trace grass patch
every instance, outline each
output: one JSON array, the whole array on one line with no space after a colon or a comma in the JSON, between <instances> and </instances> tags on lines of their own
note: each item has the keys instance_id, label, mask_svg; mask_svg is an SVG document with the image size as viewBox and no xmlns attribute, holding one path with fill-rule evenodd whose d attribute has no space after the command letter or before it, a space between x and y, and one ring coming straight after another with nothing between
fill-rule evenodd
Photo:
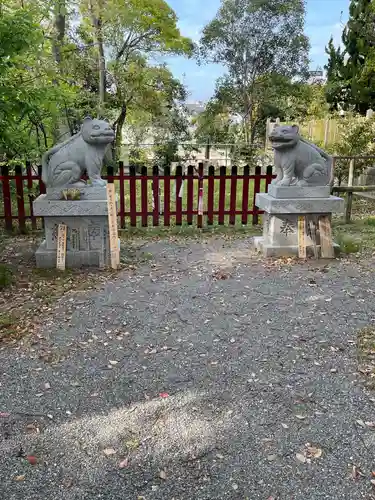
<instances>
[{"instance_id":1,"label":"grass patch","mask_svg":"<svg viewBox=\"0 0 375 500\"><path fill-rule=\"evenodd\" d=\"M357 334L357 347L358 369L361 374L365 376L366 380L365 381L367 387L371 389L375 389L375 326L370 326L360 330Z\"/></svg>"},{"instance_id":2,"label":"grass patch","mask_svg":"<svg viewBox=\"0 0 375 500\"><path fill-rule=\"evenodd\" d=\"M10 266L3 264L0 263L0 290L2 290L11 285L14 281L14 277L13 272Z\"/></svg>"},{"instance_id":3,"label":"grass patch","mask_svg":"<svg viewBox=\"0 0 375 500\"><path fill-rule=\"evenodd\" d=\"M344 254L359 253L372 253L375 249L375 224L368 220L372 218L367 216L360 219L353 220L350 224L346 224L340 220L332 223L334 239L340 246L341 250Z\"/></svg>"}]
</instances>

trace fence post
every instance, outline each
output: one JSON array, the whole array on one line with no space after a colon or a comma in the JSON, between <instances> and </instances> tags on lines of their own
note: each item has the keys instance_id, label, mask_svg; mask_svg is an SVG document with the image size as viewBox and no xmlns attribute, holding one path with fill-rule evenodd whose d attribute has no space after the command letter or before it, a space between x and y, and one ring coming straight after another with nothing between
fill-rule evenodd
<instances>
[{"instance_id":1,"label":"fence post","mask_svg":"<svg viewBox=\"0 0 375 500\"><path fill-rule=\"evenodd\" d=\"M38 171L39 181L39 190L40 194L45 194L46 192L46 187L42 180L42 166L40 165L37 166Z\"/></svg>"},{"instance_id":2,"label":"fence post","mask_svg":"<svg viewBox=\"0 0 375 500\"><path fill-rule=\"evenodd\" d=\"M345 210L345 221L346 223L350 223L351 218L352 206L353 192L351 191L347 193L346 205ZM354 172L355 160L351 158L350 163L348 181L348 186L353 186Z\"/></svg>"},{"instance_id":3,"label":"fence post","mask_svg":"<svg viewBox=\"0 0 375 500\"><path fill-rule=\"evenodd\" d=\"M211 165L209 168L208 187L208 192L207 199L208 197L207 206L207 224L209 225L213 225L213 221L214 199L214 184L215 178L214 180L215 172L215 167Z\"/></svg>"},{"instance_id":4,"label":"fence post","mask_svg":"<svg viewBox=\"0 0 375 500\"><path fill-rule=\"evenodd\" d=\"M119 161L118 163L119 167L119 180L120 202L120 228L125 228L125 203L124 174L124 165L123 161Z\"/></svg>"},{"instance_id":5,"label":"fence post","mask_svg":"<svg viewBox=\"0 0 375 500\"><path fill-rule=\"evenodd\" d=\"M249 194L249 182L250 168L247 164L244 168L243 186L242 193L242 219L241 221L243 225L247 225L248 221L248 216Z\"/></svg>"},{"instance_id":6,"label":"fence post","mask_svg":"<svg viewBox=\"0 0 375 500\"><path fill-rule=\"evenodd\" d=\"M182 175L182 166L180 165L176 167L175 176L175 192L176 190L175 196L176 218L176 226L181 226L182 224L182 194L183 196L182 189L183 182Z\"/></svg>"},{"instance_id":7,"label":"fence post","mask_svg":"<svg viewBox=\"0 0 375 500\"><path fill-rule=\"evenodd\" d=\"M219 195L219 207L218 224L220 225L224 225L225 210L225 206L226 196L225 198L226 190L226 167L220 167L220 174Z\"/></svg>"},{"instance_id":8,"label":"fence post","mask_svg":"<svg viewBox=\"0 0 375 500\"><path fill-rule=\"evenodd\" d=\"M11 196L9 178L9 166L5 165L1 167L2 186L3 198L4 213L5 221L5 228L8 232L13 230L12 217L12 211Z\"/></svg>"},{"instance_id":9,"label":"fence post","mask_svg":"<svg viewBox=\"0 0 375 500\"><path fill-rule=\"evenodd\" d=\"M266 187L265 191L267 194L268 190L268 187L271 183L273 179L273 165L268 165L266 168Z\"/></svg>"},{"instance_id":10,"label":"fence post","mask_svg":"<svg viewBox=\"0 0 375 500\"><path fill-rule=\"evenodd\" d=\"M164 169L164 226L170 226L170 200L171 202L170 195L170 166L166 166Z\"/></svg>"},{"instance_id":11,"label":"fence post","mask_svg":"<svg viewBox=\"0 0 375 500\"><path fill-rule=\"evenodd\" d=\"M17 165L15 168L15 181L16 187L17 205L18 213L19 229L21 233L24 233L26 228L25 225L25 213L24 200L23 177L23 169L21 165Z\"/></svg>"},{"instance_id":12,"label":"fence post","mask_svg":"<svg viewBox=\"0 0 375 500\"><path fill-rule=\"evenodd\" d=\"M236 219L236 205L237 183L237 173L238 171L237 166L233 166L231 172L231 177L230 198L230 209L229 224L231 225L235 225Z\"/></svg>"},{"instance_id":13,"label":"fence post","mask_svg":"<svg viewBox=\"0 0 375 500\"><path fill-rule=\"evenodd\" d=\"M253 205L252 209L253 213L252 224L254 225L258 225L259 223L259 212L258 208L255 203L256 203L256 194L260 192L261 180L260 175L261 177L261 167L256 165L255 170L254 186L253 199Z\"/></svg>"},{"instance_id":14,"label":"fence post","mask_svg":"<svg viewBox=\"0 0 375 500\"><path fill-rule=\"evenodd\" d=\"M159 176L159 170L158 166L154 166L153 169L152 192L153 190L153 226L156 226L155 227L159 226L159 215L161 212L160 199Z\"/></svg>"},{"instance_id":15,"label":"fence post","mask_svg":"<svg viewBox=\"0 0 375 500\"><path fill-rule=\"evenodd\" d=\"M194 169L193 165L189 165L188 167L187 182L187 221L188 225L192 225L193 221L193 215L194 207L193 209L194 191Z\"/></svg>"},{"instance_id":16,"label":"fence post","mask_svg":"<svg viewBox=\"0 0 375 500\"><path fill-rule=\"evenodd\" d=\"M137 211L136 188L136 169L135 165L133 165L129 167L130 180L129 178L130 200L130 225L134 228L137 224Z\"/></svg>"},{"instance_id":17,"label":"fence post","mask_svg":"<svg viewBox=\"0 0 375 500\"><path fill-rule=\"evenodd\" d=\"M204 212L203 203L203 192L204 194L203 181L204 167L203 163L199 163L198 168L198 173L199 177L198 184L198 208L197 227L202 229L203 225L203 210Z\"/></svg>"},{"instance_id":18,"label":"fence post","mask_svg":"<svg viewBox=\"0 0 375 500\"><path fill-rule=\"evenodd\" d=\"M148 174L146 166L142 166L141 171L141 197L142 227L147 227L148 225L148 183L147 174Z\"/></svg>"}]
</instances>

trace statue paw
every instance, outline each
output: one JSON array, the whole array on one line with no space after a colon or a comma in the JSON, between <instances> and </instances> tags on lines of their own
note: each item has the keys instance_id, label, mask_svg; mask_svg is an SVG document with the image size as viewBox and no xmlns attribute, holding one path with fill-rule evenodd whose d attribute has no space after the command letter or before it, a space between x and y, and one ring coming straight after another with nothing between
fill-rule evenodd
<instances>
[{"instance_id":1,"label":"statue paw","mask_svg":"<svg viewBox=\"0 0 375 500\"><path fill-rule=\"evenodd\" d=\"M101 179L96 179L92 181L92 186L95 187L105 187L107 185L107 181L103 179L99 178Z\"/></svg>"},{"instance_id":2,"label":"statue paw","mask_svg":"<svg viewBox=\"0 0 375 500\"><path fill-rule=\"evenodd\" d=\"M290 186L291 183L291 179L285 178L281 180L278 184L280 186Z\"/></svg>"}]
</instances>

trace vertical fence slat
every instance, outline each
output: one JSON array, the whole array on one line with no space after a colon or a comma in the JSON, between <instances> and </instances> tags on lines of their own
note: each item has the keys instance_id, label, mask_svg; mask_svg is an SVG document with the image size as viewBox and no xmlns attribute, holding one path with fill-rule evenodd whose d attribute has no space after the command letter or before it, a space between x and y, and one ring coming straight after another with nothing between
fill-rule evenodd
<instances>
[{"instance_id":1,"label":"vertical fence slat","mask_svg":"<svg viewBox=\"0 0 375 500\"><path fill-rule=\"evenodd\" d=\"M9 167L5 165L1 167L2 185L3 201L4 211L5 223L5 227L7 231L13 231L12 217L12 213L11 196L9 178Z\"/></svg>"},{"instance_id":2,"label":"vertical fence slat","mask_svg":"<svg viewBox=\"0 0 375 500\"><path fill-rule=\"evenodd\" d=\"M121 228L125 228L125 189L124 182L125 184L124 173L124 165L122 161L119 161L118 166L119 164L119 181L120 203L120 226Z\"/></svg>"},{"instance_id":3,"label":"vertical fence slat","mask_svg":"<svg viewBox=\"0 0 375 500\"><path fill-rule=\"evenodd\" d=\"M202 229L203 225L203 206L204 202L203 197L204 190L203 183L203 174L204 170L203 163L199 163L198 170L199 177L198 184L198 208L197 227Z\"/></svg>"},{"instance_id":4,"label":"vertical fence slat","mask_svg":"<svg viewBox=\"0 0 375 500\"><path fill-rule=\"evenodd\" d=\"M252 224L254 225L258 225L259 221L259 210L255 203L256 199L256 194L260 192L261 182L261 168L260 166L256 166L255 171L255 177L253 187L254 185L253 200L253 208L252 206L253 211Z\"/></svg>"},{"instance_id":5,"label":"vertical fence slat","mask_svg":"<svg viewBox=\"0 0 375 500\"><path fill-rule=\"evenodd\" d=\"M153 169L152 192L153 190L153 226L157 227L159 224L160 201L159 192L159 170L158 166L154 166Z\"/></svg>"},{"instance_id":6,"label":"vertical fence slat","mask_svg":"<svg viewBox=\"0 0 375 500\"><path fill-rule=\"evenodd\" d=\"M32 229L35 230L37 229L37 221L35 215L34 217L33 207L34 195L32 173L32 167L30 161L26 161L27 186L28 190L29 207Z\"/></svg>"},{"instance_id":7,"label":"vertical fence slat","mask_svg":"<svg viewBox=\"0 0 375 500\"><path fill-rule=\"evenodd\" d=\"M107 179L108 183L114 183L114 170L113 166L108 166L107 169Z\"/></svg>"},{"instance_id":8,"label":"vertical fence slat","mask_svg":"<svg viewBox=\"0 0 375 500\"><path fill-rule=\"evenodd\" d=\"M194 168L192 165L188 165L187 187L187 221L188 225L192 225L193 221L193 210L194 188Z\"/></svg>"},{"instance_id":9,"label":"vertical fence slat","mask_svg":"<svg viewBox=\"0 0 375 500\"><path fill-rule=\"evenodd\" d=\"M170 226L170 168L171 167L167 166L164 169L164 226Z\"/></svg>"},{"instance_id":10,"label":"vertical fence slat","mask_svg":"<svg viewBox=\"0 0 375 500\"><path fill-rule=\"evenodd\" d=\"M250 168L247 164L244 168L244 177L243 181L242 198L242 223L243 225L247 225L248 221L248 217L249 195L249 182Z\"/></svg>"},{"instance_id":11,"label":"vertical fence slat","mask_svg":"<svg viewBox=\"0 0 375 500\"><path fill-rule=\"evenodd\" d=\"M143 166L141 170L141 202L142 222L142 226L147 228L148 224L148 192L147 167Z\"/></svg>"},{"instance_id":12,"label":"vertical fence slat","mask_svg":"<svg viewBox=\"0 0 375 500\"><path fill-rule=\"evenodd\" d=\"M130 176L129 179L130 201L130 226L135 227L137 223L137 216L136 189L136 169L134 165L133 165L129 167L129 172Z\"/></svg>"},{"instance_id":13,"label":"vertical fence slat","mask_svg":"<svg viewBox=\"0 0 375 500\"><path fill-rule=\"evenodd\" d=\"M175 196L176 194L176 225L181 227L182 223L182 195L180 198L180 194L183 180L182 177L182 166L177 166L176 171L176 184L175 182L176 191Z\"/></svg>"},{"instance_id":14,"label":"vertical fence slat","mask_svg":"<svg viewBox=\"0 0 375 500\"><path fill-rule=\"evenodd\" d=\"M226 182L225 175L226 177L226 167L222 166L221 168L220 166L220 175L219 196L219 209L218 224L223 226L224 222L225 200Z\"/></svg>"},{"instance_id":15,"label":"vertical fence slat","mask_svg":"<svg viewBox=\"0 0 375 500\"><path fill-rule=\"evenodd\" d=\"M16 178L15 180L16 190L17 204L18 216L19 228L20 232L25 232L26 228L25 223L25 217L24 194L23 180L22 176L23 174L22 170L23 170L21 165L17 165L15 168L15 174Z\"/></svg>"},{"instance_id":16,"label":"vertical fence slat","mask_svg":"<svg viewBox=\"0 0 375 500\"><path fill-rule=\"evenodd\" d=\"M215 180L214 177L215 173L215 169L213 165L209 167L208 188L207 210L208 214L207 215L207 221L208 225L213 225L213 221L214 199L214 184Z\"/></svg>"},{"instance_id":17,"label":"vertical fence slat","mask_svg":"<svg viewBox=\"0 0 375 500\"><path fill-rule=\"evenodd\" d=\"M237 186L237 173L238 171L237 166L233 166L231 172L231 177L230 198L230 211L229 224L231 225L235 225L236 219L236 208Z\"/></svg>"},{"instance_id":18,"label":"vertical fence slat","mask_svg":"<svg viewBox=\"0 0 375 500\"><path fill-rule=\"evenodd\" d=\"M268 188L269 184L271 184L273 177L273 167L272 165L268 165L266 169L266 187L265 192L268 192Z\"/></svg>"},{"instance_id":19,"label":"vertical fence slat","mask_svg":"<svg viewBox=\"0 0 375 500\"><path fill-rule=\"evenodd\" d=\"M40 165L37 166L38 171L39 181L39 190L40 194L45 194L46 192L46 187L42 180L42 166Z\"/></svg>"}]
</instances>

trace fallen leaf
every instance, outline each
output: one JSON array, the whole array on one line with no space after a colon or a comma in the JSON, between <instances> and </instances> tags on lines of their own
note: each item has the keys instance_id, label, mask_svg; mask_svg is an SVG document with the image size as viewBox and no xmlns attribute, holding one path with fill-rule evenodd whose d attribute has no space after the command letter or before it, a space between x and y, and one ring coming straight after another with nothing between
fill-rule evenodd
<instances>
[{"instance_id":1,"label":"fallen leaf","mask_svg":"<svg viewBox=\"0 0 375 500\"><path fill-rule=\"evenodd\" d=\"M30 433L39 433L40 431L38 427L34 424L28 424L26 427L26 431Z\"/></svg>"},{"instance_id":2,"label":"fallen leaf","mask_svg":"<svg viewBox=\"0 0 375 500\"><path fill-rule=\"evenodd\" d=\"M127 467L129 463L128 458L126 458L119 463L119 468L125 468Z\"/></svg>"},{"instance_id":3,"label":"fallen leaf","mask_svg":"<svg viewBox=\"0 0 375 500\"><path fill-rule=\"evenodd\" d=\"M25 475L20 475L15 477L15 481L24 481L25 479Z\"/></svg>"},{"instance_id":4,"label":"fallen leaf","mask_svg":"<svg viewBox=\"0 0 375 500\"><path fill-rule=\"evenodd\" d=\"M165 392L163 392L158 395L162 398L168 398L169 396L169 394Z\"/></svg>"},{"instance_id":5,"label":"fallen leaf","mask_svg":"<svg viewBox=\"0 0 375 500\"><path fill-rule=\"evenodd\" d=\"M26 460L32 465L36 465L37 463L37 458L34 456L30 455L26 457Z\"/></svg>"},{"instance_id":6,"label":"fallen leaf","mask_svg":"<svg viewBox=\"0 0 375 500\"><path fill-rule=\"evenodd\" d=\"M304 457L306 456L300 453L297 453L296 456L297 460L301 462L302 463L306 463L307 459L308 458Z\"/></svg>"},{"instance_id":7,"label":"fallen leaf","mask_svg":"<svg viewBox=\"0 0 375 500\"><path fill-rule=\"evenodd\" d=\"M115 454L118 452L112 448L107 448L103 450L103 452L106 456L110 456Z\"/></svg>"},{"instance_id":8,"label":"fallen leaf","mask_svg":"<svg viewBox=\"0 0 375 500\"><path fill-rule=\"evenodd\" d=\"M167 476L165 470L161 470L159 473L159 477L164 480L168 479L167 478Z\"/></svg>"},{"instance_id":9,"label":"fallen leaf","mask_svg":"<svg viewBox=\"0 0 375 500\"><path fill-rule=\"evenodd\" d=\"M319 448L311 446L308 446L307 449L307 451L311 457L316 458L320 458L322 455L322 450Z\"/></svg>"}]
</instances>

